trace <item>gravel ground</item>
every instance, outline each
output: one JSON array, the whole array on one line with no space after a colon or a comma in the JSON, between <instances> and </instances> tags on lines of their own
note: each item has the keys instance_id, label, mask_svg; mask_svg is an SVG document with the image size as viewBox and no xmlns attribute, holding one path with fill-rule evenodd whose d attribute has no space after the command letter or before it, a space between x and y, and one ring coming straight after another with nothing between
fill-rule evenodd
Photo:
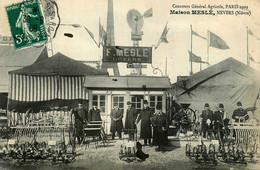
<instances>
[{"instance_id":1,"label":"gravel ground","mask_svg":"<svg viewBox=\"0 0 260 170\"><path fill-rule=\"evenodd\" d=\"M26 163L22 162L21 163L16 160L0 160L0 169L27 169L25 170L34 169L46 169L50 170L57 169L105 169L130 170L136 170L140 169L145 170L175 169L179 170L180 169L259 169L260 165L260 161L259 157L257 163L248 163L248 165L231 165L218 161L218 166L209 166L201 165L197 164L190 159L185 154L185 147L178 148L173 146L167 148L166 152L161 152L155 151L155 147L143 147L143 151L151 156L147 160L142 162L138 160L129 163L125 161L119 160L119 155L120 145L122 141L118 140L110 141L106 146L105 146L100 143L97 150L92 142L89 147L85 146L80 147L79 145L77 148L77 155L76 160L72 163L66 165L61 163L53 163L49 161L27 162Z\"/></svg>"}]
</instances>

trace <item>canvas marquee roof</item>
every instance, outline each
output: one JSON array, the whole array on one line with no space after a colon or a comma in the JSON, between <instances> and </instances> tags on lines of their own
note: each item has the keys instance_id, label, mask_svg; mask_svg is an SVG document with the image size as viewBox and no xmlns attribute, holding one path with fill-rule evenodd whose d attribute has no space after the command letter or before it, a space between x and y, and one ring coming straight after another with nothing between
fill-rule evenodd
<instances>
[{"instance_id":1,"label":"canvas marquee roof","mask_svg":"<svg viewBox=\"0 0 260 170\"><path fill-rule=\"evenodd\" d=\"M169 92L176 97L177 102L182 103L189 103L191 104L190 108L201 111L203 108L205 103L209 103L214 111L219 103L224 103L226 110L231 114L235 108L238 101L242 102L244 108L251 107L253 106L260 89L260 72L249 67L233 58L229 58L219 63L197 73L173 84L173 88ZM257 103L259 114L260 110L259 99Z\"/></svg>"},{"instance_id":2,"label":"canvas marquee roof","mask_svg":"<svg viewBox=\"0 0 260 170\"><path fill-rule=\"evenodd\" d=\"M103 75L107 74L107 72L102 70L98 70L89 66L86 65L78 61L71 59L68 57L60 53L57 53L53 56L48 58L41 61L37 62L32 65L25 67L21 69L9 72L10 73L14 74L27 75L33 75L37 76L44 75L52 75L73 76L94 75Z\"/></svg>"},{"instance_id":3,"label":"canvas marquee roof","mask_svg":"<svg viewBox=\"0 0 260 170\"><path fill-rule=\"evenodd\" d=\"M46 48L42 47L36 48L38 47L33 47L21 50L16 51L14 47L12 46L6 46L1 45L0 48L0 75L1 79L0 84L0 93L7 93L8 91L9 83L8 72L11 71L19 69L32 64L35 62L48 57Z\"/></svg>"}]
</instances>

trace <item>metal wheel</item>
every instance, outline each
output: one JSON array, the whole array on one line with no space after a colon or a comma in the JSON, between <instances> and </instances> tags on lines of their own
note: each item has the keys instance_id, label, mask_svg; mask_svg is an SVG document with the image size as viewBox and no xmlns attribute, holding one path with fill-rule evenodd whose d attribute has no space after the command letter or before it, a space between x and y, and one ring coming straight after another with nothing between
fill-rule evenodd
<instances>
[{"instance_id":1,"label":"metal wheel","mask_svg":"<svg viewBox=\"0 0 260 170\"><path fill-rule=\"evenodd\" d=\"M199 158L198 152L199 154L198 149L199 148L195 147L193 149L193 154L196 160L197 163L198 161L198 156Z\"/></svg>"},{"instance_id":2,"label":"metal wheel","mask_svg":"<svg viewBox=\"0 0 260 170\"><path fill-rule=\"evenodd\" d=\"M189 144L186 144L186 149L185 150L186 156L190 156L191 149Z\"/></svg>"},{"instance_id":3,"label":"metal wheel","mask_svg":"<svg viewBox=\"0 0 260 170\"><path fill-rule=\"evenodd\" d=\"M189 108L187 108L186 111L187 116L191 123L195 123L196 117L195 111L193 109Z\"/></svg>"}]
</instances>

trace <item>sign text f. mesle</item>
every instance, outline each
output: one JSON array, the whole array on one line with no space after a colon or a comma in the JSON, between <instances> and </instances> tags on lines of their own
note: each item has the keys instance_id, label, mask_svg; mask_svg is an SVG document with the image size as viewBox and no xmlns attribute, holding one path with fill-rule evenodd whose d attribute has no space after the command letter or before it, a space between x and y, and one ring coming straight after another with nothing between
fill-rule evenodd
<instances>
[{"instance_id":1,"label":"sign text f. mesle","mask_svg":"<svg viewBox=\"0 0 260 170\"><path fill-rule=\"evenodd\" d=\"M103 61L108 62L117 62L136 63L152 63L152 47L135 47L117 46L104 46L103 49Z\"/></svg>"}]
</instances>

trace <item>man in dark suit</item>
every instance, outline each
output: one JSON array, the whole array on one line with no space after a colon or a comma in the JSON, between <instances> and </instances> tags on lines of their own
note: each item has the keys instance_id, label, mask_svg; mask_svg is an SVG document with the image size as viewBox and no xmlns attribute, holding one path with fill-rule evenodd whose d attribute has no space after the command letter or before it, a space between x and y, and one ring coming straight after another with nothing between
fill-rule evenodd
<instances>
[{"instance_id":1,"label":"man in dark suit","mask_svg":"<svg viewBox=\"0 0 260 170\"><path fill-rule=\"evenodd\" d=\"M144 103L144 108L143 108L138 116L137 121L136 119L136 123L137 125L140 120L141 120L141 127L140 138L143 138L144 140L144 146L147 146L147 140L148 140L150 147L151 145L152 132L151 125L151 120L150 120L153 115L153 112L151 108L149 107L148 102L147 100L144 100L143 105Z\"/></svg>"},{"instance_id":2,"label":"man in dark suit","mask_svg":"<svg viewBox=\"0 0 260 170\"><path fill-rule=\"evenodd\" d=\"M112 134L112 140L114 140L115 136L115 132L117 132L119 137L119 139L121 139L121 135L123 127L122 119L123 117L123 113L121 109L120 110L117 103L114 103L114 108L112 110L110 115L111 119L111 124L110 131Z\"/></svg>"},{"instance_id":3,"label":"man in dark suit","mask_svg":"<svg viewBox=\"0 0 260 170\"><path fill-rule=\"evenodd\" d=\"M75 124L76 136L79 144L81 144L82 140L84 136L84 124L88 123L88 114L87 110L83 107L82 103L79 103L77 108L74 109L73 112L75 116Z\"/></svg>"},{"instance_id":4,"label":"man in dark suit","mask_svg":"<svg viewBox=\"0 0 260 170\"><path fill-rule=\"evenodd\" d=\"M91 107L93 107L89 112L89 117L88 115L89 121L102 121L100 114L100 110L97 108L96 104L92 104L94 105Z\"/></svg>"},{"instance_id":5,"label":"man in dark suit","mask_svg":"<svg viewBox=\"0 0 260 170\"><path fill-rule=\"evenodd\" d=\"M234 110L232 117L233 120L234 118L235 122L239 122L239 118L240 119L245 121L249 119L249 116L247 115L247 111L242 108L242 104L239 100L239 102L237 102L237 108L238 109Z\"/></svg>"},{"instance_id":6,"label":"man in dark suit","mask_svg":"<svg viewBox=\"0 0 260 170\"><path fill-rule=\"evenodd\" d=\"M228 125L229 123L229 117L228 113L224 110L224 105L221 103L220 103L217 111L214 112L213 119L213 124L214 128L213 129L215 137L217 137L218 136L223 142L223 137L229 135Z\"/></svg>"},{"instance_id":7,"label":"man in dark suit","mask_svg":"<svg viewBox=\"0 0 260 170\"><path fill-rule=\"evenodd\" d=\"M137 117L137 111L130 101L128 101L127 104L128 108L126 112L125 125L125 129L132 129L132 130L136 129L136 126L135 121ZM134 137L134 132L129 132L129 137L131 141Z\"/></svg>"},{"instance_id":8,"label":"man in dark suit","mask_svg":"<svg viewBox=\"0 0 260 170\"><path fill-rule=\"evenodd\" d=\"M203 138L206 138L206 133L207 135L210 131L211 128L212 130L212 123L211 123L213 119L213 112L214 111L210 110L210 107L208 103L205 103L204 110L202 112L201 117L202 121L201 119L201 123Z\"/></svg>"}]
</instances>

